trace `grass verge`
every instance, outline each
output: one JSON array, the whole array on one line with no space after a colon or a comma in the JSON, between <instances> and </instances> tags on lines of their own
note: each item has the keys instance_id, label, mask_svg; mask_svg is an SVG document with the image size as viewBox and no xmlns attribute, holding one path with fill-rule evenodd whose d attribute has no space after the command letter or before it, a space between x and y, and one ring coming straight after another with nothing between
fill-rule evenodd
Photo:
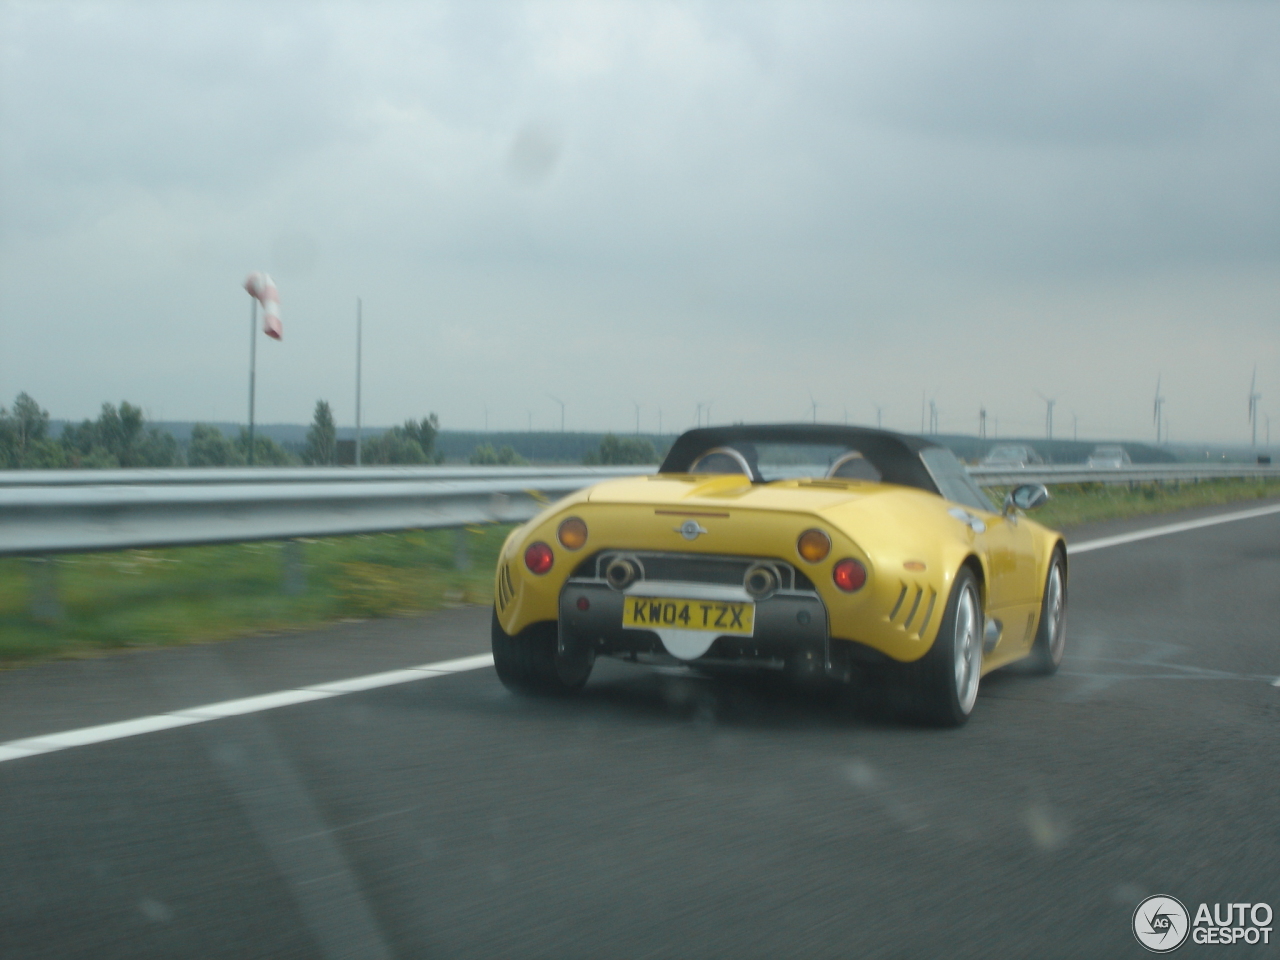
<instances>
[{"instance_id":1,"label":"grass verge","mask_svg":"<svg viewBox=\"0 0 1280 960\"><path fill-rule=\"evenodd\" d=\"M61 617L48 621L37 620L31 613L32 572L26 560L0 558L0 667L62 657L86 656L117 649L221 640L244 635L297 630L336 620L408 615L452 605L491 602L492 570L509 526L472 527L464 534L471 569L455 570L455 531L416 531L302 541L307 588L295 597L283 592L283 544L278 542L65 556L53 559ZM1078 524L1280 496L1280 481L1226 480L1198 483L1135 486L1091 484L1054 486L1051 500L1033 516L1049 527L1068 528ZM1006 491L992 488L992 499L999 503Z\"/></svg>"},{"instance_id":2,"label":"grass verge","mask_svg":"<svg viewBox=\"0 0 1280 960\"><path fill-rule=\"evenodd\" d=\"M274 542L61 556L52 560L60 616L44 621L32 615L32 564L25 559L0 559L0 667L50 658L84 656L114 649L221 640L241 635L297 630L329 621L405 615L458 604L491 602L492 572L508 526L470 527L464 534L470 569L455 569L457 542L453 530L413 531L301 541L306 588L294 597L284 592L284 543Z\"/></svg>"},{"instance_id":3,"label":"grass verge","mask_svg":"<svg viewBox=\"0 0 1280 960\"><path fill-rule=\"evenodd\" d=\"M1052 528L1063 529L1087 523L1172 512L1180 510L1280 496L1280 480L1225 479L1192 483L1141 484L1137 485L1089 483L1055 485L1050 488L1050 502L1030 514L1036 521ZM998 506L1008 489L1004 488L988 488L988 494Z\"/></svg>"}]
</instances>

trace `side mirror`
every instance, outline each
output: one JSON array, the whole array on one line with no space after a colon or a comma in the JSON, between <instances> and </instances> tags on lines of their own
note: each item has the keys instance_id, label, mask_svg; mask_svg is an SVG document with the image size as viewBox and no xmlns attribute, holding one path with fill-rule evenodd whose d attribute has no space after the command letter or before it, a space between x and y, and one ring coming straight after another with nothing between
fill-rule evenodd
<instances>
[{"instance_id":1,"label":"side mirror","mask_svg":"<svg viewBox=\"0 0 1280 960\"><path fill-rule=\"evenodd\" d=\"M1006 515L1010 514L1014 508L1024 510L1032 510L1039 507L1049 500L1049 494L1044 484L1024 484L1015 488L1007 494L1003 504L1003 510Z\"/></svg>"}]
</instances>

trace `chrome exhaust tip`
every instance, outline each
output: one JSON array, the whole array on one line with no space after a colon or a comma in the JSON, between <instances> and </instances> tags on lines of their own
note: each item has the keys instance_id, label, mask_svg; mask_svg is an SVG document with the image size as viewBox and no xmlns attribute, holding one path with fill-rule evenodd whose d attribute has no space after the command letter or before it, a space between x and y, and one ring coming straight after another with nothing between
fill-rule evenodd
<instances>
[{"instance_id":1,"label":"chrome exhaust tip","mask_svg":"<svg viewBox=\"0 0 1280 960\"><path fill-rule=\"evenodd\" d=\"M749 567L744 576L744 589L755 600L762 600L772 595L777 589L779 585L779 578L776 570L771 564L757 563Z\"/></svg>"},{"instance_id":2,"label":"chrome exhaust tip","mask_svg":"<svg viewBox=\"0 0 1280 960\"><path fill-rule=\"evenodd\" d=\"M620 556L611 560L605 570L605 579L613 589L620 591L624 590L643 575L638 559Z\"/></svg>"}]
</instances>

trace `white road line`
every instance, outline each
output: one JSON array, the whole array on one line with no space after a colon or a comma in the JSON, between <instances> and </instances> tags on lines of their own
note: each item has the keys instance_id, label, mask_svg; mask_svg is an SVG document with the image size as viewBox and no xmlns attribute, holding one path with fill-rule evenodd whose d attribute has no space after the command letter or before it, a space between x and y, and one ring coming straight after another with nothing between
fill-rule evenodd
<instances>
[{"instance_id":1,"label":"white road line","mask_svg":"<svg viewBox=\"0 0 1280 960\"><path fill-rule=\"evenodd\" d=\"M273 709L280 707L403 683L445 676L493 665L492 655L483 654L300 688L186 708L168 713L0 743L0 763L74 747L99 743L182 726Z\"/></svg>"},{"instance_id":2,"label":"white road line","mask_svg":"<svg viewBox=\"0 0 1280 960\"><path fill-rule=\"evenodd\" d=\"M1258 508L1145 529L1124 534L1067 545L1068 554L1078 554L1143 540L1207 527L1225 523L1280 513L1280 504Z\"/></svg>"},{"instance_id":3,"label":"white road line","mask_svg":"<svg viewBox=\"0 0 1280 960\"><path fill-rule=\"evenodd\" d=\"M0 763L73 747L94 744L182 726L273 709L285 706L488 667L494 663L491 655L483 654L238 699L193 707L162 714L0 743ZM1120 535L1068 545L1068 553L1077 554L1225 523L1280 513L1280 504L1151 528ZM1280 687L1280 677L1272 685Z\"/></svg>"}]
</instances>

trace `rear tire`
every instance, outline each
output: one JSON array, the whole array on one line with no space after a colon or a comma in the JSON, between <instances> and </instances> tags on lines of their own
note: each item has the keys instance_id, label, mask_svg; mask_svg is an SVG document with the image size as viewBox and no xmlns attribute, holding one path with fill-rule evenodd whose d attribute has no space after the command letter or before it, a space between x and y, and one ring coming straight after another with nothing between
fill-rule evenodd
<instances>
[{"instance_id":1,"label":"rear tire","mask_svg":"<svg viewBox=\"0 0 1280 960\"><path fill-rule=\"evenodd\" d=\"M958 727L966 722L975 704L982 665L982 603L976 577L968 567L962 567L958 572L933 646L920 660L906 666L912 697L913 712L922 722L941 727Z\"/></svg>"},{"instance_id":2,"label":"rear tire","mask_svg":"<svg viewBox=\"0 0 1280 960\"><path fill-rule=\"evenodd\" d=\"M491 639L495 668L500 680L508 689L522 694L540 696L565 696L576 692L584 686L594 666L594 649L586 645L577 646L568 656L559 654L557 624L553 620L531 624L515 636L508 635L502 628L495 610L491 622Z\"/></svg>"},{"instance_id":3,"label":"rear tire","mask_svg":"<svg viewBox=\"0 0 1280 960\"><path fill-rule=\"evenodd\" d=\"M1067 590L1065 561L1061 549L1055 549L1047 573L1037 631L1027 662L1028 669L1034 674L1051 675L1057 671L1062 661L1065 649Z\"/></svg>"}]
</instances>

